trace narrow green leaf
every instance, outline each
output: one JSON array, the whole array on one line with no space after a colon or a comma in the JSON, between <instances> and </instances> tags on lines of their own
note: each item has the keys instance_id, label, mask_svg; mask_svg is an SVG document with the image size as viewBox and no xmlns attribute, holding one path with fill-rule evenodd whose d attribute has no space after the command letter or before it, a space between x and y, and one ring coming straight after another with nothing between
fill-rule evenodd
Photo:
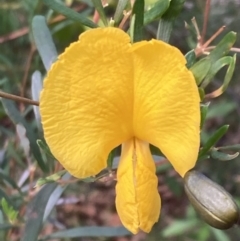
<instances>
[{"instance_id":1,"label":"narrow green leaf","mask_svg":"<svg viewBox=\"0 0 240 241\"><path fill-rule=\"evenodd\" d=\"M4 197L1 201L1 204L2 208L10 223L14 223L15 222L18 215L18 211L17 211L7 202L5 198Z\"/></svg>"},{"instance_id":2,"label":"narrow green leaf","mask_svg":"<svg viewBox=\"0 0 240 241\"><path fill-rule=\"evenodd\" d=\"M46 206L50 196L54 190L57 186L57 184L56 183L52 183L43 187L35 197L30 203L27 208L26 215L27 219L25 227L25 229L23 232L23 236L21 240L22 241L37 241L40 230L41 231L43 223L43 217L45 209Z\"/></svg>"},{"instance_id":3,"label":"narrow green leaf","mask_svg":"<svg viewBox=\"0 0 240 241\"><path fill-rule=\"evenodd\" d=\"M230 100L224 99L222 100L221 100L216 103L212 103L211 107L208 112L207 118L209 119L214 118L226 118L232 112L237 110L237 108L239 108L237 103L233 100Z\"/></svg>"},{"instance_id":4,"label":"narrow green leaf","mask_svg":"<svg viewBox=\"0 0 240 241\"><path fill-rule=\"evenodd\" d=\"M15 209L15 207L9 196L0 188L0 200L5 199L9 205L13 206Z\"/></svg>"},{"instance_id":5,"label":"narrow green leaf","mask_svg":"<svg viewBox=\"0 0 240 241\"><path fill-rule=\"evenodd\" d=\"M236 40L236 33L234 32L229 32L228 34L224 36L224 37L219 43L210 53L208 56L210 59L212 64L210 69L204 81L202 82L201 87L205 88L210 82L212 79L221 68L226 65L230 65L231 61L231 57L230 56L224 57L230 50Z\"/></svg>"},{"instance_id":6,"label":"narrow green leaf","mask_svg":"<svg viewBox=\"0 0 240 241\"><path fill-rule=\"evenodd\" d=\"M35 187L36 188L40 187L46 184L47 183L55 182L61 178L66 172L66 170L62 170L47 177L45 177L38 179L36 184Z\"/></svg>"},{"instance_id":7,"label":"narrow green leaf","mask_svg":"<svg viewBox=\"0 0 240 241\"><path fill-rule=\"evenodd\" d=\"M175 19L179 14L180 13L185 2L185 0L171 0L169 8L167 10L162 16L159 22L157 34L157 38L166 42L170 42L169 41L173 26L173 23Z\"/></svg>"},{"instance_id":8,"label":"narrow green leaf","mask_svg":"<svg viewBox=\"0 0 240 241\"><path fill-rule=\"evenodd\" d=\"M196 61L196 55L194 49L190 51L185 55L186 61L187 59L187 63L186 65L188 69L192 67Z\"/></svg>"},{"instance_id":9,"label":"narrow green leaf","mask_svg":"<svg viewBox=\"0 0 240 241\"><path fill-rule=\"evenodd\" d=\"M51 152L49 147L48 146L45 141L38 139L36 142L38 146L43 152L45 154L49 157L54 160L56 159Z\"/></svg>"},{"instance_id":10,"label":"narrow green leaf","mask_svg":"<svg viewBox=\"0 0 240 241\"><path fill-rule=\"evenodd\" d=\"M113 161L115 156L115 149L111 151L108 157L107 162L107 166L108 168L112 168Z\"/></svg>"},{"instance_id":11,"label":"narrow green leaf","mask_svg":"<svg viewBox=\"0 0 240 241\"><path fill-rule=\"evenodd\" d=\"M45 68L48 72L52 64L57 58L58 54L55 46L49 29L47 25L45 17L43 16L38 15L33 18L32 23L32 31L35 43L42 60Z\"/></svg>"},{"instance_id":12,"label":"narrow green leaf","mask_svg":"<svg viewBox=\"0 0 240 241\"><path fill-rule=\"evenodd\" d=\"M236 62L236 53L232 58L230 62L229 66L226 73L223 84L221 88L221 91L224 92L227 88L229 84L231 79L232 79L235 68Z\"/></svg>"},{"instance_id":13,"label":"narrow green leaf","mask_svg":"<svg viewBox=\"0 0 240 241\"><path fill-rule=\"evenodd\" d=\"M168 20L172 19L172 20L176 18L180 13L182 9L185 2L185 0L171 0L170 3L169 7L165 13L164 13L162 17L165 19L169 19Z\"/></svg>"},{"instance_id":14,"label":"narrow green leaf","mask_svg":"<svg viewBox=\"0 0 240 241\"><path fill-rule=\"evenodd\" d=\"M62 231L57 232L50 235L46 236L40 240L58 239L83 237L115 237L131 235L131 234L128 230L121 226L122 227L102 227L93 226L89 227L82 227L74 228Z\"/></svg>"},{"instance_id":15,"label":"narrow green leaf","mask_svg":"<svg viewBox=\"0 0 240 241\"><path fill-rule=\"evenodd\" d=\"M162 231L162 236L165 238L172 237L180 235L180 236L190 230L197 226L199 221L195 219L192 219L188 220L179 220L175 221L170 225Z\"/></svg>"},{"instance_id":16,"label":"narrow green leaf","mask_svg":"<svg viewBox=\"0 0 240 241\"><path fill-rule=\"evenodd\" d=\"M132 42L137 42L142 40L143 38L143 25L144 7L144 0L136 0L133 7L132 14L132 19L133 23L131 23L132 31Z\"/></svg>"},{"instance_id":17,"label":"narrow green leaf","mask_svg":"<svg viewBox=\"0 0 240 241\"><path fill-rule=\"evenodd\" d=\"M26 135L30 143L30 145L31 151L38 163L38 164L43 171L46 172L48 171L48 167L46 165L43 161L40 151L36 142L37 138L34 132L29 126L29 125L21 115L17 108L16 107L14 102L13 101L2 98L1 100L5 111L11 120L15 125L20 124L21 124L25 127L26 131Z\"/></svg>"},{"instance_id":18,"label":"narrow green leaf","mask_svg":"<svg viewBox=\"0 0 240 241\"><path fill-rule=\"evenodd\" d=\"M210 153L210 155L214 160L223 161L227 161L232 160L239 156L239 152L237 152L233 154L229 154L221 152L218 151L218 148L213 148Z\"/></svg>"},{"instance_id":19,"label":"narrow green leaf","mask_svg":"<svg viewBox=\"0 0 240 241\"><path fill-rule=\"evenodd\" d=\"M160 18L166 11L169 7L170 3L170 0L158 0L153 6L153 7L149 9L149 10L145 12L144 17L144 25L145 25L151 22Z\"/></svg>"},{"instance_id":20,"label":"narrow green leaf","mask_svg":"<svg viewBox=\"0 0 240 241\"><path fill-rule=\"evenodd\" d=\"M67 18L78 22L82 24L91 28L94 28L99 27L96 24L87 18L83 16L79 13L78 13L71 9L67 7L62 4L61 4L54 0L42 0L48 7L57 12L63 15Z\"/></svg>"},{"instance_id":21,"label":"narrow green leaf","mask_svg":"<svg viewBox=\"0 0 240 241\"><path fill-rule=\"evenodd\" d=\"M204 80L201 84L201 87L204 88L210 83L213 78L217 73L217 72L225 66L227 65L231 65L232 61L233 58L229 56L224 56L226 57L223 57L219 59L213 63L212 64ZM234 65L235 67L235 63L234 61Z\"/></svg>"},{"instance_id":22,"label":"narrow green leaf","mask_svg":"<svg viewBox=\"0 0 240 241\"><path fill-rule=\"evenodd\" d=\"M193 74L195 78L197 86L198 85L199 85L207 75L211 67L211 60L207 57L205 58L204 58L195 63L190 69L190 70Z\"/></svg>"},{"instance_id":23,"label":"narrow green leaf","mask_svg":"<svg viewBox=\"0 0 240 241\"><path fill-rule=\"evenodd\" d=\"M230 60L229 64L226 74L224 78L223 85L216 90L212 92L211 93L206 95L206 98L215 98L221 95L227 88L231 80L235 69L236 61L236 55L232 56L234 57L228 57L231 58L231 62Z\"/></svg>"},{"instance_id":24,"label":"narrow green leaf","mask_svg":"<svg viewBox=\"0 0 240 241\"><path fill-rule=\"evenodd\" d=\"M118 2L114 16L114 19L115 23L119 23L123 16L123 12L126 6L127 6L128 0L119 0Z\"/></svg>"},{"instance_id":25,"label":"narrow green leaf","mask_svg":"<svg viewBox=\"0 0 240 241\"><path fill-rule=\"evenodd\" d=\"M210 102L209 102L205 104L202 104L201 107L201 121L200 128L202 129L205 122L208 110L208 109Z\"/></svg>"},{"instance_id":26,"label":"narrow green leaf","mask_svg":"<svg viewBox=\"0 0 240 241\"><path fill-rule=\"evenodd\" d=\"M235 151L240 152L240 144L234 144L236 145L231 145L227 146L217 147L218 150Z\"/></svg>"},{"instance_id":27,"label":"narrow green leaf","mask_svg":"<svg viewBox=\"0 0 240 241\"><path fill-rule=\"evenodd\" d=\"M212 62L213 63L218 60L222 57L226 55L229 52L236 40L236 33L231 31L223 37L223 38L217 45L210 53L209 56Z\"/></svg>"},{"instance_id":28,"label":"narrow green leaf","mask_svg":"<svg viewBox=\"0 0 240 241\"><path fill-rule=\"evenodd\" d=\"M199 158L202 157L202 156L207 154L207 153L217 142L227 131L229 127L229 125L225 125L223 126L216 131L208 140L201 150L200 150L199 154Z\"/></svg>"},{"instance_id":29,"label":"narrow green leaf","mask_svg":"<svg viewBox=\"0 0 240 241\"><path fill-rule=\"evenodd\" d=\"M220 241L231 241L231 239L226 235L224 231L213 228L210 228L211 232L212 230L213 235L215 238L215 240Z\"/></svg>"},{"instance_id":30,"label":"narrow green leaf","mask_svg":"<svg viewBox=\"0 0 240 241\"><path fill-rule=\"evenodd\" d=\"M159 21L157 33L156 38L159 40L161 40L167 43L169 42L170 36L172 31L173 25L173 21L171 20L166 20L162 18Z\"/></svg>"},{"instance_id":31,"label":"narrow green leaf","mask_svg":"<svg viewBox=\"0 0 240 241\"><path fill-rule=\"evenodd\" d=\"M108 26L108 22L104 11L103 5L101 0L92 0L92 2L95 8L99 14L100 17L103 22L104 25L107 26Z\"/></svg>"},{"instance_id":32,"label":"narrow green leaf","mask_svg":"<svg viewBox=\"0 0 240 241\"><path fill-rule=\"evenodd\" d=\"M31 87L32 99L36 101L39 101L40 93L43 87L42 75L41 74L39 71L35 71L32 75L31 80ZM39 131L42 131L41 118L38 106L33 106L33 109L37 125Z\"/></svg>"},{"instance_id":33,"label":"narrow green leaf","mask_svg":"<svg viewBox=\"0 0 240 241\"><path fill-rule=\"evenodd\" d=\"M3 210L4 213L7 214L8 214L10 208L5 198L2 198L1 201L1 206Z\"/></svg>"},{"instance_id":34,"label":"narrow green leaf","mask_svg":"<svg viewBox=\"0 0 240 241\"><path fill-rule=\"evenodd\" d=\"M203 101L205 97L205 90L203 88L199 87L198 90L201 101Z\"/></svg>"},{"instance_id":35,"label":"narrow green leaf","mask_svg":"<svg viewBox=\"0 0 240 241\"><path fill-rule=\"evenodd\" d=\"M43 221L44 223L50 214L52 210L55 206L60 197L64 191L68 186L69 185L58 185L52 193L48 200L48 202L46 206L43 218ZM65 173L63 177L62 176L62 180L68 180L72 177L71 176L69 173Z\"/></svg>"}]
</instances>

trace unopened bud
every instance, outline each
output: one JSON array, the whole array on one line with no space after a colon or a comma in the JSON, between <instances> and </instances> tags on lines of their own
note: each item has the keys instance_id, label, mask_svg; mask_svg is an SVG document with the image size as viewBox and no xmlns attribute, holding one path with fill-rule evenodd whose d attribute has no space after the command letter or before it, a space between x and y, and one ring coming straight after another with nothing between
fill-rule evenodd
<instances>
[{"instance_id":1,"label":"unopened bud","mask_svg":"<svg viewBox=\"0 0 240 241\"><path fill-rule=\"evenodd\" d=\"M184 185L186 193L191 203L195 209L207 223L213 227L220 229L227 229L231 227L238 222L239 215L239 211L238 207L230 194L219 185L215 183L211 180L199 172L194 170L190 170L185 174L184 179Z\"/></svg>"}]
</instances>

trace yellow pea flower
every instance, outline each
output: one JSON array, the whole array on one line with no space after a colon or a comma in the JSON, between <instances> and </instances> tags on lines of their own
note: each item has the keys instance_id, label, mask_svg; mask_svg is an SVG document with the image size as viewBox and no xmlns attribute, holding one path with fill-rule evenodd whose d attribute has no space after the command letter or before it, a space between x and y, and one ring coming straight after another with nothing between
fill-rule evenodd
<instances>
[{"instance_id":1,"label":"yellow pea flower","mask_svg":"<svg viewBox=\"0 0 240 241\"><path fill-rule=\"evenodd\" d=\"M143 41L132 44L128 35L120 29L110 27L89 30L82 34L77 42L71 44L53 65L46 78L40 100L40 109L45 137L52 152L62 165L75 177L83 178L97 174L107 166L107 158L111 150L122 143L122 151L119 166L117 172L116 199L116 207L122 223L133 233L137 233L140 229L146 232L150 231L154 223L158 220L160 212L160 199L157 188L158 181L155 172L155 165L149 149L149 143L154 145L160 149L172 164L178 173L182 176L195 165L199 147L200 115L198 90L192 73L185 66L186 62L184 57L178 49L159 40Z\"/></svg>"}]
</instances>

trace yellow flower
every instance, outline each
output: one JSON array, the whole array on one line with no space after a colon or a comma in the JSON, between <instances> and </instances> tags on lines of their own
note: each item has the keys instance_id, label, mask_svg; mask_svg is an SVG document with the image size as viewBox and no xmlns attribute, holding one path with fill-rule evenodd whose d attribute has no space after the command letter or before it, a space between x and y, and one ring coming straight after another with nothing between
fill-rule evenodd
<instances>
[{"instance_id":1,"label":"yellow flower","mask_svg":"<svg viewBox=\"0 0 240 241\"><path fill-rule=\"evenodd\" d=\"M112 149L122 144L122 151L119 166L117 172L116 199L116 207L122 223L133 233L137 233L140 229L146 232L150 231L154 223L158 220L160 211L160 199L157 188L158 181L155 172L155 165L149 149L149 143L159 148L170 161L178 173L182 176L195 165L199 147L199 137L200 115L198 90L193 76L185 66L186 60L179 50L161 41L153 40L131 44L128 35L120 29L110 27L90 30L82 34L77 42L71 44L53 65L44 82L44 88L41 94L40 107L45 138L52 152L62 165L75 177L82 178L95 175L107 166L106 160Z\"/></svg>"}]
</instances>

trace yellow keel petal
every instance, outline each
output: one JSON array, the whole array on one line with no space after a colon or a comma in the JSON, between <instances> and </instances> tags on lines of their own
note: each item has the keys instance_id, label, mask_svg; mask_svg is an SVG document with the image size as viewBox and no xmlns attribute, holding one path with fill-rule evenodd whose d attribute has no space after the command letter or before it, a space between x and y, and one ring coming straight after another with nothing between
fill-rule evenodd
<instances>
[{"instance_id":1,"label":"yellow keel petal","mask_svg":"<svg viewBox=\"0 0 240 241\"><path fill-rule=\"evenodd\" d=\"M159 194L157 188L158 180L155 174L155 165L150 152L148 144L136 138L125 142L122 146L122 153L117 173L116 198L116 207L121 220L124 226L129 229L132 233L136 234L140 229L149 233L154 223L158 221L161 203Z\"/></svg>"}]
</instances>

